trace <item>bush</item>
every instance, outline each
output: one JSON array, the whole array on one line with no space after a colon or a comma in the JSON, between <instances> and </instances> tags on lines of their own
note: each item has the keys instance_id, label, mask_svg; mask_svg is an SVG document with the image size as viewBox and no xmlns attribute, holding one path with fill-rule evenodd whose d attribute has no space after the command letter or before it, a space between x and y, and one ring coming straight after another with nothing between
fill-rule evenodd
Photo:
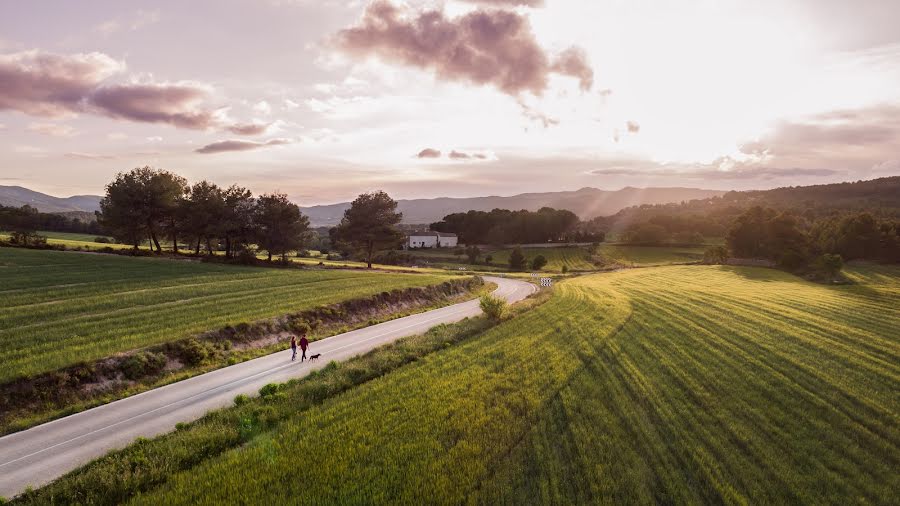
<instances>
[{"instance_id":1,"label":"bush","mask_svg":"<svg viewBox=\"0 0 900 506\"><path fill-rule=\"evenodd\" d=\"M251 265L256 263L257 258L254 251L245 248L240 250L234 257L235 262L240 264L247 265Z\"/></svg>"},{"instance_id":2,"label":"bush","mask_svg":"<svg viewBox=\"0 0 900 506\"><path fill-rule=\"evenodd\" d=\"M235 406L241 406L248 403L250 400L248 396L244 394L239 394L234 398L234 402Z\"/></svg>"},{"instance_id":3,"label":"bush","mask_svg":"<svg viewBox=\"0 0 900 506\"><path fill-rule=\"evenodd\" d=\"M167 363L167 359L165 355L161 353L147 352L139 352L126 358L120 366L125 377L131 380L135 380L161 372Z\"/></svg>"},{"instance_id":4,"label":"bush","mask_svg":"<svg viewBox=\"0 0 900 506\"><path fill-rule=\"evenodd\" d=\"M839 274L843 267L844 263L841 255L833 254L823 254L814 261L812 265L814 270L828 277L833 278Z\"/></svg>"},{"instance_id":5,"label":"bush","mask_svg":"<svg viewBox=\"0 0 900 506\"><path fill-rule=\"evenodd\" d=\"M548 263L546 258L542 255L538 255L531 261L531 266L533 270L541 270Z\"/></svg>"},{"instance_id":6,"label":"bush","mask_svg":"<svg viewBox=\"0 0 900 506\"><path fill-rule=\"evenodd\" d=\"M527 259L524 255L520 247L516 247L510 255L509 260L509 265L510 269L519 271L524 270L527 266Z\"/></svg>"},{"instance_id":7,"label":"bush","mask_svg":"<svg viewBox=\"0 0 900 506\"><path fill-rule=\"evenodd\" d=\"M723 246L712 246L714 247L707 248L704 254L703 262L707 264L725 264L728 259L728 254L727 249Z\"/></svg>"},{"instance_id":8,"label":"bush","mask_svg":"<svg viewBox=\"0 0 900 506\"><path fill-rule=\"evenodd\" d=\"M283 390L285 384L270 383L261 388L259 392L261 397L265 398L270 397Z\"/></svg>"},{"instance_id":9,"label":"bush","mask_svg":"<svg viewBox=\"0 0 900 506\"><path fill-rule=\"evenodd\" d=\"M192 338L179 342L177 345L177 353L179 357L185 364L192 365L198 365L208 358L211 354L211 350L209 345L201 342L196 339Z\"/></svg>"},{"instance_id":10,"label":"bush","mask_svg":"<svg viewBox=\"0 0 900 506\"><path fill-rule=\"evenodd\" d=\"M486 265L490 265L491 264L493 260L493 256L489 254L490 255L486 255L484 260Z\"/></svg>"},{"instance_id":11,"label":"bush","mask_svg":"<svg viewBox=\"0 0 900 506\"><path fill-rule=\"evenodd\" d=\"M494 320L500 320L503 316L507 307L507 302L503 299L487 294L480 297L480 307L488 317Z\"/></svg>"},{"instance_id":12,"label":"bush","mask_svg":"<svg viewBox=\"0 0 900 506\"><path fill-rule=\"evenodd\" d=\"M563 265L561 269L562 274L566 274L568 272L568 268L567 265Z\"/></svg>"},{"instance_id":13,"label":"bush","mask_svg":"<svg viewBox=\"0 0 900 506\"><path fill-rule=\"evenodd\" d=\"M97 243L103 244L107 244L111 243L110 239L106 237L100 236L94 238L94 242Z\"/></svg>"}]
</instances>

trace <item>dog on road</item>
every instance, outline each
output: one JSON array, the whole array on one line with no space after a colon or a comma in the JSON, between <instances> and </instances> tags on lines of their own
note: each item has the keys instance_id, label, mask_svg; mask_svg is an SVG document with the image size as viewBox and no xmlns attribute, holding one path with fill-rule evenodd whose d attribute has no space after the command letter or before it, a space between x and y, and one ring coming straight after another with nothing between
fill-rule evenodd
<instances>
[{"instance_id":1,"label":"dog on road","mask_svg":"<svg viewBox=\"0 0 900 506\"><path fill-rule=\"evenodd\" d=\"M309 359L310 362L313 361L317 360L321 355L322 354L318 353L310 356Z\"/></svg>"}]
</instances>

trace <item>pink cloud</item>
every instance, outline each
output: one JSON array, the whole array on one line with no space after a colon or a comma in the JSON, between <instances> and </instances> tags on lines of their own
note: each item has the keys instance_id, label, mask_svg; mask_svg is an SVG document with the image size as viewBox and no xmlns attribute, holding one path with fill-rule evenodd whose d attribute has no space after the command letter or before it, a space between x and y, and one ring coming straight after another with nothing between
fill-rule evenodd
<instances>
[{"instance_id":1,"label":"pink cloud","mask_svg":"<svg viewBox=\"0 0 900 506\"><path fill-rule=\"evenodd\" d=\"M210 96L207 87L194 83L153 83L139 84L123 84L100 87L90 94L90 104L98 113L114 118L151 123L167 123L181 128L202 130L216 125L220 122L213 110L203 108L202 103Z\"/></svg>"},{"instance_id":2,"label":"pink cloud","mask_svg":"<svg viewBox=\"0 0 900 506\"><path fill-rule=\"evenodd\" d=\"M589 89L593 83L593 73L586 62L582 51L574 48L564 51L554 62L537 42L526 17L515 12L503 10L477 10L455 18L448 18L441 11L427 10L410 15L386 0L375 0L368 6L360 23L337 33L334 40L335 46L352 56L361 58L376 56L385 60L434 72L437 78L493 86L505 93L513 95L529 92L539 96L547 88L549 74L554 73L578 77L583 89Z\"/></svg>"},{"instance_id":3,"label":"pink cloud","mask_svg":"<svg viewBox=\"0 0 900 506\"><path fill-rule=\"evenodd\" d=\"M502 6L506 7L509 6L514 7L518 6L535 7L543 7L545 2L542 0L461 0L468 3L490 6Z\"/></svg>"},{"instance_id":4,"label":"pink cloud","mask_svg":"<svg viewBox=\"0 0 900 506\"><path fill-rule=\"evenodd\" d=\"M265 142L261 142L244 140L231 140L221 141L209 144L195 150L196 153L207 154L212 154L224 152L239 151L247 151L272 146L290 144L291 141L287 139L273 139Z\"/></svg>"},{"instance_id":5,"label":"pink cloud","mask_svg":"<svg viewBox=\"0 0 900 506\"><path fill-rule=\"evenodd\" d=\"M208 86L195 82L105 84L106 80L122 72L126 66L104 54L98 53L63 55L33 50L0 55L0 110L15 110L32 116L60 117L83 113L91 113L112 118L149 123L165 123L180 128L200 130L222 127L223 120L217 110L207 105L211 98L211 91ZM264 132L267 125L236 124L224 127L229 131L244 135L256 135Z\"/></svg>"},{"instance_id":6,"label":"pink cloud","mask_svg":"<svg viewBox=\"0 0 900 506\"><path fill-rule=\"evenodd\" d=\"M416 156L421 159L426 158L439 158L441 155L441 151L431 148L425 148L419 152Z\"/></svg>"},{"instance_id":7,"label":"pink cloud","mask_svg":"<svg viewBox=\"0 0 900 506\"><path fill-rule=\"evenodd\" d=\"M99 83L122 70L124 66L106 55L99 53L60 55L32 50L12 54L0 55L0 110L15 110L34 116L57 117L73 114L82 110L86 97Z\"/></svg>"},{"instance_id":8,"label":"pink cloud","mask_svg":"<svg viewBox=\"0 0 900 506\"><path fill-rule=\"evenodd\" d=\"M270 123L261 124L257 123L244 123L246 124L237 123L226 127L226 130L237 135L246 135L250 136L255 135L259 135L265 133L271 125Z\"/></svg>"}]
</instances>

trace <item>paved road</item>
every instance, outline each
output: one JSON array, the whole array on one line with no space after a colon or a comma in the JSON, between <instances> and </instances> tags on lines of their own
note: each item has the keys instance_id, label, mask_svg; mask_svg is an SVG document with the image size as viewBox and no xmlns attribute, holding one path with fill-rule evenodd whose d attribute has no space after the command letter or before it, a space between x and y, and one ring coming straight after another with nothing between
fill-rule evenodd
<instances>
[{"instance_id":1,"label":"paved road","mask_svg":"<svg viewBox=\"0 0 900 506\"><path fill-rule=\"evenodd\" d=\"M438 324L458 321L481 313L477 299L345 333L311 343L309 353L322 353L322 359L315 363L290 362L290 350L283 351L211 372L117 401L0 438L0 496L11 497L22 492L28 485L38 487L114 449L124 447L138 437L151 437L173 430L176 423L195 420L210 410L230 405L237 394L255 394L266 384L303 376L326 365L328 361L347 359L403 337L419 334ZM503 278L485 278L499 285L495 293L512 303L523 299L537 289L531 283Z\"/></svg>"}]
</instances>

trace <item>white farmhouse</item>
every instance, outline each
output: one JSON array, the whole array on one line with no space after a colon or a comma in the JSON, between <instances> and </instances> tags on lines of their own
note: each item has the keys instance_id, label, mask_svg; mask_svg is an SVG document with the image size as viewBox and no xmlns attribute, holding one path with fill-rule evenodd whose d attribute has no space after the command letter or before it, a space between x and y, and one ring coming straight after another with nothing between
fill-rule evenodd
<instances>
[{"instance_id":1,"label":"white farmhouse","mask_svg":"<svg viewBox=\"0 0 900 506\"><path fill-rule=\"evenodd\" d=\"M429 248L456 247L458 243L458 239L456 234L450 233L436 232L428 231L426 232L413 232L408 237L406 245L407 249Z\"/></svg>"}]
</instances>

